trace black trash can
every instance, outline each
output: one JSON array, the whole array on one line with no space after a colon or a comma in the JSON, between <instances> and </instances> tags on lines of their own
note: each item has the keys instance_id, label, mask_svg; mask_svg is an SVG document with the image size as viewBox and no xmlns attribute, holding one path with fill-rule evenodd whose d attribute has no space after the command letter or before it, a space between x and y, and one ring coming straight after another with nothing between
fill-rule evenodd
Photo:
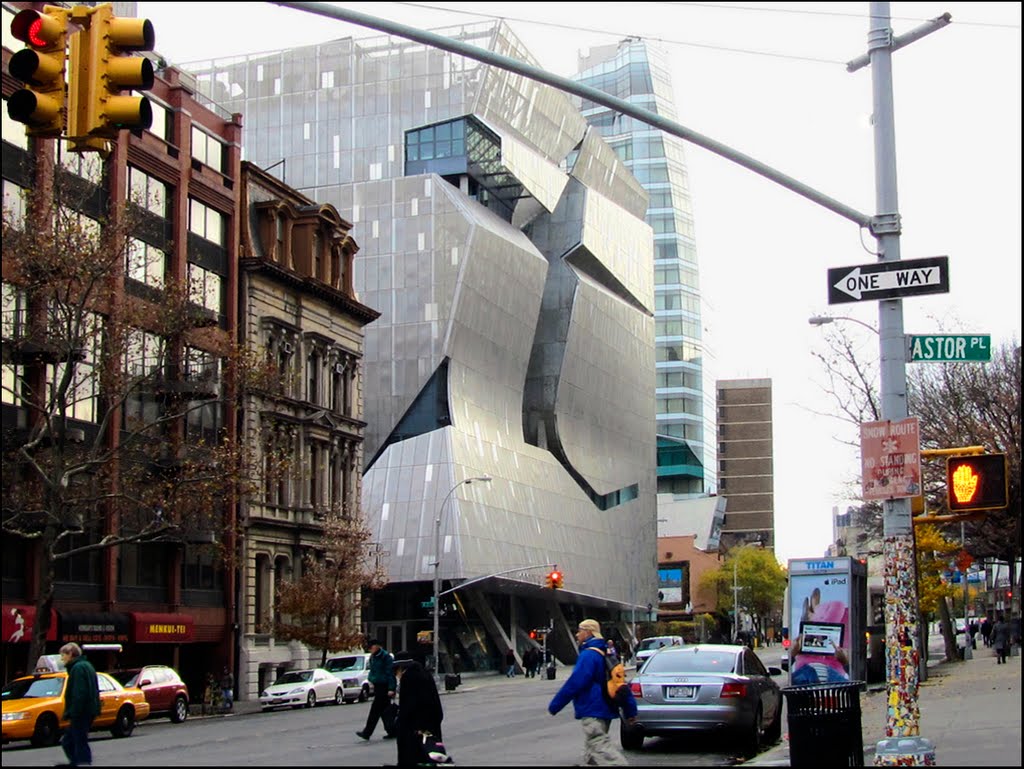
<instances>
[{"instance_id":1,"label":"black trash can","mask_svg":"<svg viewBox=\"0 0 1024 769\"><path fill-rule=\"evenodd\" d=\"M860 699L863 682L849 682L785 687L782 691L786 699L790 750L790 766L795 767L848 766L864 766L864 759Z\"/></svg>"},{"instance_id":2,"label":"black trash can","mask_svg":"<svg viewBox=\"0 0 1024 769\"><path fill-rule=\"evenodd\" d=\"M445 691L454 691L461 683L461 674L446 674L444 680Z\"/></svg>"},{"instance_id":3,"label":"black trash can","mask_svg":"<svg viewBox=\"0 0 1024 769\"><path fill-rule=\"evenodd\" d=\"M549 665L546 669L547 680L554 680L556 677L556 667L553 665Z\"/></svg>"}]
</instances>

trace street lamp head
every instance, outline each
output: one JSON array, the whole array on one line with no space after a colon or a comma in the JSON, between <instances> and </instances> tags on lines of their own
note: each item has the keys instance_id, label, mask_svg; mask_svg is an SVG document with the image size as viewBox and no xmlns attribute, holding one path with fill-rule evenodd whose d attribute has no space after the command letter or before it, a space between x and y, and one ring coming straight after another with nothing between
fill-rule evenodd
<instances>
[{"instance_id":1,"label":"street lamp head","mask_svg":"<svg viewBox=\"0 0 1024 769\"><path fill-rule=\"evenodd\" d=\"M482 475L469 478L464 481L466 484L470 484L474 482L485 482L489 483L493 480L491 476L487 474Z\"/></svg>"},{"instance_id":2,"label":"street lamp head","mask_svg":"<svg viewBox=\"0 0 1024 769\"><path fill-rule=\"evenodd\" d=\"M808 324L816 326L820 326L828 324L833 323L835 319L829 316L813 316L808 319Z\"/></svg>"}]
</instances>

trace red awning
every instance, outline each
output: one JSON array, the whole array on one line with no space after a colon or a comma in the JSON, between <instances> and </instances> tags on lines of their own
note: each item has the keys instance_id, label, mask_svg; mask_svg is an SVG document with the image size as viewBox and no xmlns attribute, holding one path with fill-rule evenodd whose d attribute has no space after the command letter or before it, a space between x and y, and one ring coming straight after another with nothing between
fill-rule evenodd
<instances>
[{"instance_id":1,"label":"red awning","mask_svg":"<svg viewBox=\"0 0 1024 769\"><path fill-rule=\"evenodd\" d=\"M33 634L36 611L35 606L9 604L3 603L2 608L2 627L1 632L3 641L9 643L30 643ZM57 616L55 611L51 609L49 627L47 633L46 640L51 641L57 640Z\"/></svg>"},{"instance_id":2,"label":"red awning","mask_svg":"<svg viewBox=\"0 0 1024 769\"><path fill-rule=\"evenodd\" d=\"M192 642L194 638L194 620L191 615L170 613L153 613L131 612L134 633L133 638L136 643L185 643Z\"/></svg>"}]
</instances>

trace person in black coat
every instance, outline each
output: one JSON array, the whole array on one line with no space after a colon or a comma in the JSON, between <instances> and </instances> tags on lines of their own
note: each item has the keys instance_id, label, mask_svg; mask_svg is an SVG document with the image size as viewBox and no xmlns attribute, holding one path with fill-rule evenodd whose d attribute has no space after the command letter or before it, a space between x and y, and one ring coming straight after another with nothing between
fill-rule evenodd
<instances>
[{"instance_id":1,"label":"person in black coat","mask_svg":"<svg viewBox=\"0 0 1024 769\"><path fill-rule=\"evenodd\" d=\"M415 766L423 762L423 742L421 732L430 732L438 741L442 740L441 723L443 719L443 711L439 694L433 678L420 662L414 660L409 652L400 652L395 655L394 668L398 681L399 707L395 730L398 766Z\"/></svg>"}]
</instances>

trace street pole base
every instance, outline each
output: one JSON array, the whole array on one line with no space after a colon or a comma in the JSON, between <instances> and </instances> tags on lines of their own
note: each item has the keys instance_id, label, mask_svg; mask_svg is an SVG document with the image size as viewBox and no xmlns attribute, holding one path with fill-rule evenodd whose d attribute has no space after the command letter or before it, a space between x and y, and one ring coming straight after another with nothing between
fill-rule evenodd
<instances>
[{"instance_id":1,"label":"street pole base","mask_svg":"<svg viewBox=\"0 0 1024 769\"><path fill-rule=\"evenodd\" d=\"M921 737L895 737L881 740L877 743L874 759L873 766L936 766L935 746L931 740Z\"/></svg>"}]
</instances>

